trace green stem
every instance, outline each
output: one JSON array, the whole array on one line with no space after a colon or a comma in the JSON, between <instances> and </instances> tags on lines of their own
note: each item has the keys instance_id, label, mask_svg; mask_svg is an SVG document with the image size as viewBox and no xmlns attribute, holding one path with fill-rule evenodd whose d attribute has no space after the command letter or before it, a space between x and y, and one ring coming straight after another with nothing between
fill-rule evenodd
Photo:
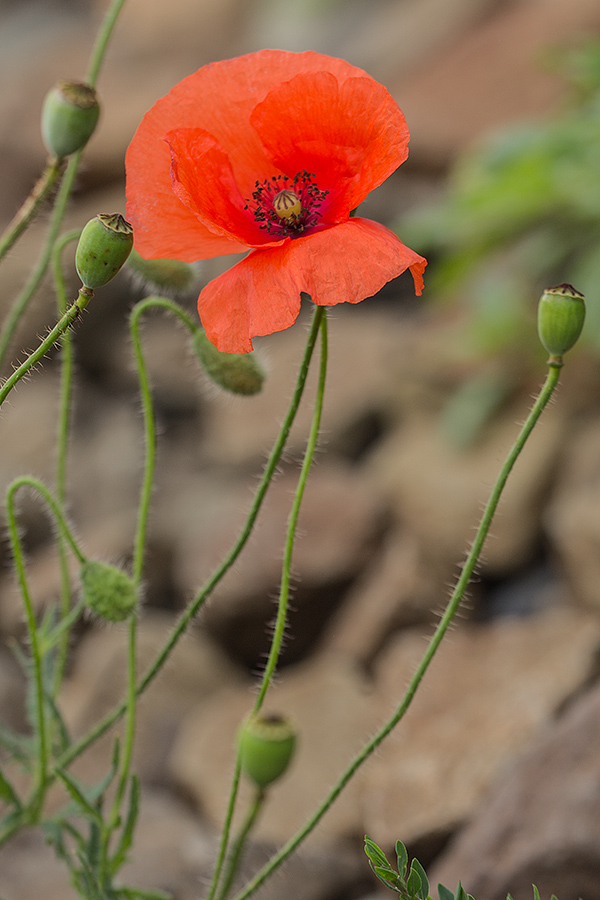
<instances>
[{"instance_id":1,"label":"green stem","mask_svg":"<svg viewBox=\"0 0 600 900\"><path fill-rule=\"evenodd\" d=\"M42 496L49 508L59 528L61 536L70 547L78 562L83 565L86 561L86 557L79 547L68 525L59 503L56 500L43 482L38 479L31 476L20 476L12 481L7 490L7 507L12 504L15 493L23 487L27 487L37 492Z\"/></svg>"},{"instance_id":2,"label":"green stem","mask_svg":"<svg viewBox=\"0 0 600 900\"><path fill-rule=\"evenodd\" d=\"M177 315L193 334L195 326L189 316L175 303L165 298L149 297L136 304L130 313L130 328L142 404L144 423L145 462L144 475L140 495L133 559L133 579L137 589L140 585L143 571L149 511L154 477L156 454L156 433L154 411L150 384L144 358L139 330L141 316L149 310L155 308L161 308Z\"/></svg>"},{"instance_id":3,"label":"green stem","mask_svg":"<svg viewBox=\"0 0 600 900\"><path fill-rule=\"evenodd\" d=\"M68 441L70 426L71 403L73 376L73 345L71 331L67 330L63 336L61 344L61 376L56 461L56 492L59 503L64 505L66 498L66 480ZM65 314L67 307L67 292L61 258L62 252L68 244L78 239L80 232L79 228L63 235L53 248L52 261L54 284L59 315ZM66 549L64 541L59 540L59 558L61 577L60 611L62 621L74 621L70 615L71 603L70 582ZM70 636L67 627L61 630L61 640L58 649L53 681L53 696L57 697L66 669Z\"/></svg>"},{"instance_id":4,"label":"green stem","mask_svg":"<svg viewBox=\"0 0 600 900\"><path fill-rule=\"evenodd\" d=\"M6 254L33 220L49 196L58 181L62 167L62 163L54 159L49 159L44 171L28 196L5 230L0 238L0 261Z\"/></svg>"},{"instance_id":5,"label":"green stem","mask_svg":"<svg viewBox=\"0 0 600 900\"><path fill-rule=\"evenodd\" d=\"M282 568L282 575L276 620L269 655L262 678L260 688L253 707L253 713L257 714L263 703L277 666L287 622L290 587L292 558L299 513L309 473L314 457L319 435L323 406L328 357L327 319L325 313L321 318L321 352L319 378L311 427L305 453L288 523Z\"/></svg>"},{"instance_id":6,"label":"green stem","mask_svg":"<svg viewBox=\"0 0 600 900\"><path fill-rule=\"evenodd\" d=\"M76 556L83 562L84 558L72 536L60 508L43 483L31 477L22 477L14 480L8 487L6 504L11 546L23 601L31 653L35 691L34 699L36 719L35 728L38 744L36 777L29 809L30 821L35 821L41 807L48 782L48 740L44 693L43 668L43 654L41 650L35 614L27 580L25 563L14 505L16 491L26 486L38 491L43 496L51 510L65 540L69 542Z\"/></svg>"},{"instance_id":7,"label":"green stem","mask_svg":"<svg viewBox=\"0 0 600 900\"><path fill-rule=\"evenodd\" d=\"M302 396L323 313L322 307L316 306L295 388L289 408L265 468L245 524L235 544L219 568L215 571L181 615L171 635L137 686L138 697L147 688L162 668L176 644L207 598L237 559L245 545L251 533L269 486L274 476L294 421ZM125 713L126 701L120 704L99 722L88 734L84 736L65 753L58 762L59 767L66 767L111 727Z\"/></svg>"},{"instance_id":8,"label":"green stem","mask_svg":"<svg viewBox=\"0 0 600 900\"><path fill-rule=\"evenodd\" d=\"M78 151L69 161L55 202L47 234L39 259L23 289L15 301L3 326L0 335L0 368L3 365L15 331L22 316L35 292L39 286L46 272L53 248L58 236L75 180L80 157L82 151Z\"/></svg>"},{"instance_id":9,"label":"green stem","mask_svg":"<svg viewBox=\"0 0 600 900\"><path fill-rule=\"evenodd\" d=\"M476 566L504 487L511 471L527 440L556 387L560 371L560 364L550 363L547 378L502 468L488 501L473 544L446 609L411 680L403 698L393 715L355 757L321 804L305 824L268 862L235 898L235 900L246 900L296 849L319 822L362 764L379 746L405 715L426 672L459 607L470 579Z\"/></svg>"},{"instance_id":10,"label":"green stem","mask_svg":"<svg viewBox=\"0 0 600 900\"><path fill-rule=\"evenodd\" d=\"M323 401L327 359L327 327L325 308L316 307L314 322L318 321L318 326L321 332L322 347L320 373L310 434L299 480L288 524L277 617L268 660L253 710L254 715L258 712L262 704L275 670L280 651L286 624L290 580L291 560L298 514L307 476L313 458L319 431ZM240 754L236 758L226 813L222 830L219 850L208 894L207 900L214 900L217 890L226 856L229 839L237 798L241 771ZM220 899L224 896L221 890Z\"/></svg>"},{"instance_id":11,"label":"green stem","mask_svg":"<svg viewBox=\"0 0 600 900\"><path fill-rule=\"evenodd\" d=\"M95 87L98 79L100 69L105 57L107 46L115 26L118 17L126 0L113 0L113 1L103 19L101 27L97 35L88 66L86 81L90 86Z\"/></svg>"},{"instance_id":12,"label":"green stem","mask_svg":"<svg viewBox=\"0 0 600 900\"><path fill-rule=\"evenodd\" d=\"M268 658L252 713L255 716L261 708L274 675L279 658L286 627L289 603L292 558L299 513L308 477L315 453L319 435L323 406L328 357L327 317L324 311L320 318L321 344L321 352L319 376L311 427L299 478L294 497L288 523L282 568L282 575L276 620ZM241 769L239 752L235 764L227 811L222 834L220 852L213 876L207 900L212 900L215 894L227 848L233 815L237 798ZM218 893L219 900L225 900L231 886L243 845L239 846L240 839L245 842L247 832L237 839L223 884Z\"/></svg>"},{"instance_id":13,"label":"green stem","mask_svg":"<svg viewBox=\"0 0 600 900\"><path fill-rule=\"evenodd\" d=\"M6 379L0 388L0 406L12 389L45 355L60 339L87 305L93 295L92 290L81 288L77 298L71 306L63 315L34 352L30 354L24 362Z\"/></svg>"},{"instance_id":14,"label":"green stem","mask_svg":"<svg viewBox=\"0 0 600 900\"><path fill-rule=\"evenodd\" d=\"M73 188L83 150L83 147L70 158L55 202L45 242L37 263L21 293L17 298L2 329L0 336L0 369L4 363L9 347L18 324L30 301L41 282L47 269L53 247L57 239ZM106 53L108 43L125 0L114 0L104 18L90 57L87 76L87 81L90 86L95 87L99 72Z\"/></svg>"},{"instance_id":15,"label":"green stem","mask_svg":"<svg viewBox=\"0 0 600 900\"><path fill-rule=\"evenodd\" d=\"M265 797L265 793L264 789L256 788L255 796L247 811L246 817L233 844L227 869L219 895L219 900L226 900L238 869L244 847L248 837L264 804Z\"/></svg>"}]
</instances>

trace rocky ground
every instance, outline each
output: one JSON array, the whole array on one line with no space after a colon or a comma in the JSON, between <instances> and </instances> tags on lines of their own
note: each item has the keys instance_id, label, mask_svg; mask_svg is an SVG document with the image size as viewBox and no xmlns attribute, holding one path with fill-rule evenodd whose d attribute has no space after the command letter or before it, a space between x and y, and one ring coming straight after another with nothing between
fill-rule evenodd
<instances>
[{"instance_id":1,"label":"rocky ground","mask_svg":"<svg viewBox=\"0 0 600 900\"><path fill-rule=\"evenodd\" d=\"M388 851L399 837L431 869L432 883L463 884L480 900L529 900L532 882L563 900L596 900L600 893L600 689L598 674L600 639L600 456L599 359L576 352L562 374L560 391L515 469L462 617L443 646L405 722L358 775L297 856L261 892L266 899L288 893L305 900L366 896L375 891L361 848L365 831ZM333 311L330 325L331 357L321 449L307 490L295 559L294 610L282 673L268 703L291 714L302 735L295 765L265 809L244 865L250 873L303 822L352 755L394 709L436 622L491 485L544 374L527 360L503 359L515 386L492 421L465 447L443 425L449 401L473 370L454 344L457 316L429 299L416 305L408 276L391 285L373 302ZM267 46L315 50L346 57L386 83L405 111L412 133L410 162L368 201L366 214L391 223L403 209L437 197L455 155L490 128L553 109L560 100L560 82L538 65L543 48L600 30L596 0L389 0L283 3L279 0L128 0L99 84L105 112L87 157L68 224L79 225L98 211L123 210L123 152L143 112L178 79L208 61ZM235 732L252 699L253 673L264 657L278 586L284 527L308 428L308 404L292 433L289 449L246 553L215 594L140 708L136 764L143 780L143 816L126 880L189 900L203 896L222 820ZM269 374L263 394L252 398L227 398L203 382L180 329L162 315L150 316L143 330L160 427L157 486L153 499L145 608L139 637L142 666L162 643L176 615L235 540L288 401L303 348L309 309L293 329L256 342ZM69 511L89 555L113 561L130 559L141 468L142 425L126 322L127 309L141 294L124 273L96 297L77 330L77 386L69 468ZM81 77L104 0L5 3L0 31L0 218L7 221L44 163L37 118L43 94L58 77ZM58 371L52 358L14 393L1 415L0 485L23 472L53 480ZM83 731L124 695L125 632L88 623L75 642L63 702L64 715L75 734ZM0 898L71 897L61 869L35 833L25 833L0 852ZM7 722L22 726L23 686L8 646L24 632L14 578L6 553L0 580L0 709ZM59 577L50 528L37 504L23 498L20 521L27 537L32 593L40 609L56 599ZM6 311L43 239L43 220L22 239L2 267L0 306ZM15 359L54 318L50 291L37 297L15 342ZM96 778L105 769L106 741L75 767L81 777ZM224 262L206 262L199 277L206 282Z\"/></svg>"}]
</instances>

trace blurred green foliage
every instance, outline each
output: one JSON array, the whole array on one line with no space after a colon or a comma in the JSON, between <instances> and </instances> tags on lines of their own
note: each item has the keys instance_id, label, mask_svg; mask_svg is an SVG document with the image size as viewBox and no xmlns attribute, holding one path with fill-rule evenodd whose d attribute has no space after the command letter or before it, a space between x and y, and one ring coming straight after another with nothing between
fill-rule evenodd
<instances>
[{"instance_id":1,"label":"blurred green foliage","mask_svg":"<svg viewBox=\"0 0 600 900\"><path fill-rule=\"evenodd\" d=\"M418 212L402 223L402 239L432 259L427 280L428 294L460 299L469 309L468 324L463 333L464 353L491 354L506 349L530 351L535 308L543 288L568 281L588 297L588 318L582 339L600 353L600 249L600 40L594 40L573 49L552 51L551 62L565 77L570 87L566 104L552 118L506 129L458 161L451 175L447 193L442 203Z\"/></svg>"}]
</instances>

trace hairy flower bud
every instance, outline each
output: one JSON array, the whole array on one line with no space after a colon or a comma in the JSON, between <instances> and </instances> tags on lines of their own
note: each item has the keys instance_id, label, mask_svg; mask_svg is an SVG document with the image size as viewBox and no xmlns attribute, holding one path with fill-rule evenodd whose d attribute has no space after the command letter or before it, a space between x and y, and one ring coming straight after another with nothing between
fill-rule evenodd
<instances>
[{"instance_id":1,"label":"hairy flower bud","mask_svg":"<svg viewBox=\"0 0 600 900\"><path fill-rule=\"evenodd\" d=\"M119 568L109 564L88 559L81 567L80 576L83 592L83 600L87 607L102 618L112 622L119 622L128 618L137 609L137 594L133 582L129 576Z\"/></svg>"},{"instance_id":2,"label":"hairy flower bud","mask_svg":"<svg viewBox=\"0 0 600 900\"><path fill-rule=\"evenodd\" d=\"M541 343L550 355L550 361L560 362L563 354L573 347L581 333L585 318L585 307L584 296L571 285L565 283L546 289L542 295L538 308L538 331Z\"/></svg>"},{"instance_id":3,"label":"hairy flower bud","mask_svg":"<svg viewBox=\"0 0 600 900\"><path fill-rule=\"evenodd\" d=\"M283 775L291 760L296 744L296 733L284 717L277 715L257 715L250 718L242 728L238 738L242 769L248 778L254 782L262 790Z\"/></svg>"},{"instance_id":4,"label":"hairy flower bud","mask_svg":"<svg viewBox=\"0 0 600 900\"><path fill-rule=\"evenodd\" d=\"M107 215L101 213L89 221L83 229L77 247L75 260L77 272L84 286L92 290L106 284L116 275L127 259L133 246L133 228L119 213Z\"/></svg>"},{"instance_id":5,"label":"hairy flower bud","mask_svg":"<svg viewBox=\"0 0 600 900\"><path fill-rule=\"evenodd\" d=\"M265 377L264 371L255 358L254 353L240 354L227 353L219 351L209 340L204 331L199 329L194 336L193 340L195 352L201 365L207 376L219 386L232 393L249 396L261 391Z\"/></svg>"},{"instance_id":6,"label":"hairy flower bud","mask_svg":"<svg viewBox=\"0 0 600 900\"><path fill-rule=\"evenodd\" d=\"M85 146L96 126L100 112L100 108L95 90L89 85L77 82L63 81L53 87L46 96L42 111L41 127L44 144L50 154L60 160Z\"/></svg>"},{"instance_id":7,"label":"hairy flower bud","mask_svg":"<svg viewBox=\"0 0 600 900\"><path fill-rule=\"evenodd\" d=\"M144 287L170 295L188 292L193 287L198 275L198 266L196 265L173 259L144 259L134 248L127 261L127 268Z\"/></svg>"}]
</instances>

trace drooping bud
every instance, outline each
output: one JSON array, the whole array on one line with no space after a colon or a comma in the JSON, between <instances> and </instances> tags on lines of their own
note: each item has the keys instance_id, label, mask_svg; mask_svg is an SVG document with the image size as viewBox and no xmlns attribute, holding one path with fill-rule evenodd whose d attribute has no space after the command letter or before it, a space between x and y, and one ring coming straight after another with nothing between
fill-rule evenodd
<instances>
[{"instance_id":1,"label":"drooping bud","mask_svg":"<svg viewBox=\"0 0 600 900\"><path fill-rule=\"evenodd\" d=\"M277 715L257 715L250 718L242 728L238 738L241 764L244 774L262 790L282 776L291 761L296 745L296 733L284 717Z\"/></svg>"},{"instance_id":2,"label":"drooping bud","mask_svg":"<svg viewBox=\"0 0 600 900\"><path fill-rule=\"evenodd\" d=\"M83 229L77 247L75 260L77 272L84 286L92 290L106 284L116 275L127 259L133 246L133 228L119 213L107 215L101 213L89 221Z\"/></svg>"},{"instance_id":3,"label":"drooping bud","mask_svg":"<svg viewBox=\"0 0 600 900\"><path fill-rule=\"evenodd\" d=\"M301 202L299 196L294 190L288 189L283 189L277 193L273 199L273 207L278 217L284 220L299 216L302 210Z\"/></svg>"},{"instance_id":4,"label":"drooping bud","mask_svg":"<svg viewBox=\"0 0 600 900\"><path fill-rule=\"evenodd\" d=\"M543 293L538 306L538 331L541 343L550 355L550 362L556 365L562 364L562 357L577 341L581 333L585 318L585 307L584 296L571 285L565 283L546 289Z\"/></svg>"},{"instance_id":5,"label":"drooping bud","mask_svg":"<svg viewBox=\"0 0 600 900\"><path fill-rule=\"evenodd\" d=\"M85 146L96 126L100 112L100 108L95 90L89 85L77 82L63 81L52 88L47 95L43 105L41 122L42 138L50 155L61 160Z\"/></svg>"},{"instance_id":6,"label":"drooping bud","mask_svg":"<svg viewBox=\"0 0 600 900\"><path fill-rule=\"evenodd\" d=\"M264 371L257 361L253 352L245 354L238 354L221 352L212 344L202 329L198 329L193 338L194 350L205 373L213 382L231 393L248 396L253 395L261 391L265 378Z\"/></svg>"},{"instance_id":7,"label":"drooping bud","mask_svg":"<svg viewBox=\"0 0 600 900\"><path fill-rule=\"evenodd\" d=\"M133 582L129 576L119 568L109 564L88 559L82 566L80 572L80 578L82 585L84 602L87 607L103 619L113 622L121 622L134 613L137 607L137 594Z\"/></svg>"},{"instance_id":8,"label":"drooping bud","mask_svg":"<svg viewBox=\"0 0 600 900\"><path fill-rule=\"evenodd\" d=\"M127 261L127 267L141 284L145 287L169 295L188 292L192 287L197 278L198 270L197 266L177 260L167 259L156 259L148 260L143 258L134 248Z\"/></svg>"}]
</instances>

